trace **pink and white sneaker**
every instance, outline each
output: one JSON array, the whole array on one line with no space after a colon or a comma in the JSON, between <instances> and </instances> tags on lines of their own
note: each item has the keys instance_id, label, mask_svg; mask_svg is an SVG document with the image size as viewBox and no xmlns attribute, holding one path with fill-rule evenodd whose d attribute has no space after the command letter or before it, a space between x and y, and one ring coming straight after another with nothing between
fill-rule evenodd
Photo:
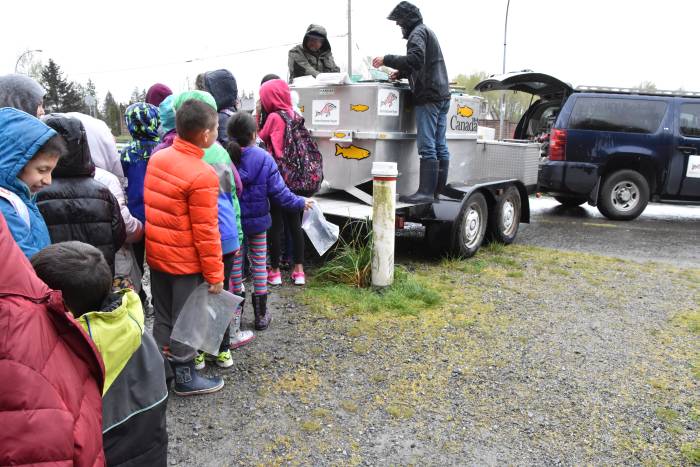
<instances>
[{"instance_id":1,"label":"pink and white sneaker","mask_svg":"<svg viewBox=\"0 0 700 467\"><path fill-rule=\"evenodd\" d=\"M268 277L267 281L269 285L281 285L282 281L281 272L273 273L269 271L268 272Z\"/></svg>"},{"instance_id":2,"label":"pink and white sneaker","mask_svg":"<svg viewBox=\"0 0 700 467\"><path fill-rule=\"evenodd\" d=\"M294 283L294 285L299 285L297 286L305 285L305 273L303 272L293 272L291 275L292 280Z\"/></svg>"}]
</instances>

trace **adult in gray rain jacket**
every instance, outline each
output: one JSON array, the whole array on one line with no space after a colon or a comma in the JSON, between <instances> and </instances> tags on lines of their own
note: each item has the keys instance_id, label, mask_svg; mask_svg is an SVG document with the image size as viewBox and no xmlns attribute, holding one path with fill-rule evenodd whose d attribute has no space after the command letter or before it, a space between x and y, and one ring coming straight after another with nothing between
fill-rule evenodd
<instances>
[{"instance_id":1,"label":"adult in gray rain jacket","mask_svg":"<svg viewBox=\"0 0 700 467\"><path fill-rule=\"evenodd\" d=\"M385 66L398 70L390 75L394 79L408 78L414 99L417 130L416 141L420 158L420 178L418 192L402 198L402 202L421 203L432 202L445 187L448 173L450 157L446 141L446 119L450 101L449 81L443 55L436 34L425 25L419 9L414 5L406 1L401 1L391 12L387 19L394 21L401 29L403 36L407 41L407 55L387 55L373 59L373 67Z\"/></svg>"},{"instance_id":2,"label":"adult in gray rain jacket","mask_svg":"<svg viewBox=\"0 0 700 467\"><path fill-rule=\"evenodd\" d=\"M335 63L332 55L330 43L327 38L327 32L325 28L319 25L312 24L308 27L302 43L296 46L290 50L288 55L289 77L290 82L297 77L310 75L316 77L319 73L338 72L341 70Z\"/></svg>"}]
</instances>

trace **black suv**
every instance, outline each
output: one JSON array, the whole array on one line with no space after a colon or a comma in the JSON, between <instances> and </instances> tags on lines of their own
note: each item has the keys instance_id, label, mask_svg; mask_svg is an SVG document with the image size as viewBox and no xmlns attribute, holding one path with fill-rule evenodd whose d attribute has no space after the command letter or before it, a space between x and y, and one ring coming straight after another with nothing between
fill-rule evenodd
<instances>
[{"instance_id":1,"label":"black suv","mask_svg":"<svg viewBox=\"0 0 700 467\"><path fill-rule=\"evenodd\" d=\"M539 190L550 193L564 205L579 205L585 202L595 206L608 218L625 220L634 219L642 213L649 201L700 204L700 93L667 92L663 91L648 93L638 90L611 88L580 87L574 90L571 86L550 76L527 71L486 79L476 86L477 91L506 90L524 91L539 97L524 114L515 131L514 138L540 141L546 150L539 174Z\"/></svg>"}]
</instances>

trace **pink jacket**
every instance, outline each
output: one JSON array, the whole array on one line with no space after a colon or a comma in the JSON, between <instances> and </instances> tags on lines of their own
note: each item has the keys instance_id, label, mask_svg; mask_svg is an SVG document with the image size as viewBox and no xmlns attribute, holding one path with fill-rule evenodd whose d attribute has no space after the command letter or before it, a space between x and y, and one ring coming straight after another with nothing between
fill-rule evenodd
<instances>
[{"instance_id":1,"label":"pink jacket","mask_svg":"<svg viewBox=\"0 0 700 467\"><path fill-rule=\"evenodd\" d=\"M290 91L287 83L280 79L276 79L265 82L260 89L260 99L262 107L268 114L264 127L259 130L259 136L265 143L269 152L277 159L282 158L284 151L284 135L286 127L284 120L276 112L281 110L286 112L290 117L294 116Z\"/></svg>"}]
</instances>

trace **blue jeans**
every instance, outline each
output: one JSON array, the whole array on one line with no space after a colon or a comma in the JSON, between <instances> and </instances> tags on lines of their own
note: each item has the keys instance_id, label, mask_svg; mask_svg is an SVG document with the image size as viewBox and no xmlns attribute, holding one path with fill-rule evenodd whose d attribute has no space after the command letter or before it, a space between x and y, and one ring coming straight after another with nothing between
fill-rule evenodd
<instances>
[{"instance_id":1,"label":"blue jeans","mask_svg":"<svg viewBox=\"0 0 700 467\"><path fill-rule=\"evenodd\" d=\"M450 157L446 140L446 119L450 104L450 100L444 100L446 101L429 103L415 107L417 134L416 142L419 154L421 159L438 160L449 160Z\"/></svg>"}]
</instances>

